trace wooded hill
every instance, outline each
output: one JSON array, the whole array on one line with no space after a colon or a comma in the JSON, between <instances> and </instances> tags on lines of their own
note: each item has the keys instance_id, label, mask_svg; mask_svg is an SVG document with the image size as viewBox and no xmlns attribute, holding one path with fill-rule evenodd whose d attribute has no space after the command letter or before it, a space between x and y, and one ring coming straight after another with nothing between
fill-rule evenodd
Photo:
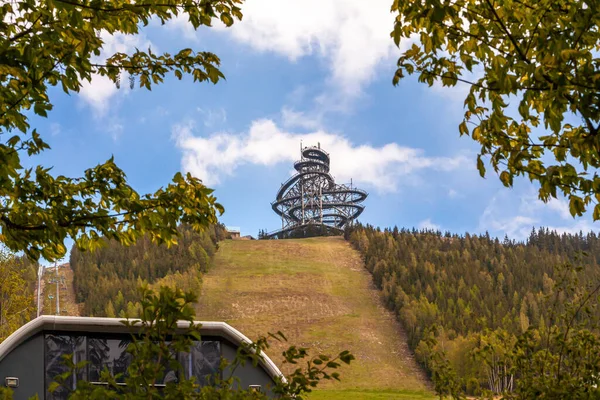
<instances>
[{"instance_id":1,"label":"wooded hill","mask_svg":"<svg viewBox=\"0 0 600 400\"><path fill-rule=\"evenodd\" d=\"M476 395L483 387L499 392L512 387L513 377L509 371L510 365L502 365L503 358L512 348L517 336L531 328L537 334L545 332L554 321L554 317L568 306L570 299L565 298L566 292L555 293L556 281L564 278L565 264L573 263L581 269L577 272L581 288L590 282L597 282L600 277L597 261L600 256L600 238L593 232L586 234L558 234L543 228L532 231L530 236L523 244L506 239L502 241L487 235L456 235L440 232L397 229L382 231L371 226L359 225L346 232L346 237L363 256L365 263L389 308L394 311L407 331L410 347L416 352L417 358L425 367L429 367L428 360L433 351L443 351L462 380L465 391ZM431 346L430 337L436 337L437 344ZM598 317L599 311L592 309L593 316ZM492 355L498 361L490 362Z\"/></svg>"},{"instance_id":2,"label":"wooded hill","mask_svg":"<svg viewBox=\"0 0 600 400\"><path fill-rule=\"evenodd\" d=\"M543 337L555 324L556 316L567 309L573 301L581 298L582 292L556 291L557 284L565 280L568 263L577 265L575 287L585 287L586 283L600 281L600 269L596 266L600 253L600 238L595 234L558 234L543 228L533 231L525 242L495 239L487 235L459 235L439 232L398 229L381 230L370 226L357 225L346 231L346 239L358 250L385 304L397 317L406 331L406 342L424 368L431 373L435 371L431 356L442 352L456 373L463 390L470 394L480 394L484 388L499 392L513 389L515 380L508 357L520 335L528 331L537 338ZM136 287L144 280L155 287L165 284L200 293L202 275L207 271L216 253L219 241L226 237L223 226L215 226L200 234L182 226L178 247L155 246L147 238L130 247L123 247L113 242L95 253L83 253L73 249L71 255L71 265L74 271L74 284L78 301L84 302L83 315L110 316L136 316L138 311ZM295 250L287 254L286 240L269 242L274 248L266 252L260 244L240 244L241 253L224 252L216 266L225 286L219 289L223 299L230 298L234 280L241 285L238 274L254 279L252 265L272 265L266 269L269 273L286 260L285 276L306 264L299 261L305 256ZM586 317L590 322L600 317L599 309L591 307ZM237 254L233 264L222 262L232 254ZM288 282L295 289L303 275ZM271 327L268 315L261 315L261 322ZM273 324L273 330L286 328ZM211 310L207 302L202 310ZM320 251L317 246L306 251ZM217 314L199 316L216 318ZM255 304L266 302L267 296Z\"/></svg>"},{"instance_id":3,"label":"wooded hill","mask_svg":"<svg viewBox=\"0 0 600 400\"><path fill-rule=\"evenodd\" d=\"M82 314L88 316L136 316L139 305L135 303L138 298L137 288L143 281L155 286L166 285L175 286L184 290L200 291L201 273L206 271L218 247L218 242L224 239L227 235L225 228L220 225L214 225L199 233L186 226L181 226L177 245L171 247L154 245L147 236L139 240L133 245L126 247L114 241L107 241L105 247L93 252L81 252L75 247L71 250L70 263L74 273L73 283L77 301L84 304Z\"/></svg>"}]
</instances>

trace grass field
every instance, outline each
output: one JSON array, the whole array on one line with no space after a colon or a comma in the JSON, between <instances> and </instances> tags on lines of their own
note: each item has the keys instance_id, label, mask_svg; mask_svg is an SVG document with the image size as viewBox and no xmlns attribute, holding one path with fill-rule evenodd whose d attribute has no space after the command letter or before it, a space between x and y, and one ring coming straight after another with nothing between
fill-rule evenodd
<instances>
[{"instance_id":1,"label":"grass field","mask_svg":"<svg viewBox=\"0 0 600 400\"><path fill-rule=\"evenodd\" d=\"M226 241L221 243L213 269L203 277L203 287L198 307L197 317L202 320L224 320L252 339L259 335L280 330L288 337L289 344L276 344L267 352L286 374L290 367L282 364L281 351L291 344L311 348L310 354L324 353L333 354L348 349L355 355L356 359L352 364L341 368L341 382L325 382L320 390L311 394L310 399L434 399L425 378L406 345L403 332L392 314L385 309L358 254L340 237L293 240L265 241Z\"/></svg>"},{"instance_id":2,"label":"grass field","mask_svg":"<svg viewBox=\"0 0 600 400\"><path fill-rule=\"evenodd\" d=\"M373 390L355 390L349 389L347 390L320 390L310 394L309 400L363 400L429 400L438 399L431 392L427 391L420 392L412 390L405 390L399 389L395 390L391 389Z\"/></svg>"}]
</instances>

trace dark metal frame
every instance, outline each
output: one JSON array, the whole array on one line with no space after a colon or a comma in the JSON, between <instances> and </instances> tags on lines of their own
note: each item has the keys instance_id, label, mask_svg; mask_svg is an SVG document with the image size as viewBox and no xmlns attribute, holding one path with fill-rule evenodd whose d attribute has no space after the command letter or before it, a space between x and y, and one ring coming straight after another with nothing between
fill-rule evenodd
<instances>
[{"instance_id":1,"label":"dark metal frame","mask_svg":"<svg viewBox=\"0 0 600 400\"><path fill-rule=\"evenodd\" d=\"M90 351L90 339L113 340L117 340L131 342L132 338L132 333L107 333L85 332L77 332L48 330L44 332L43 336L44 340L44 369L48 368L47 361L47 345L46 340L49 335L75 337L85 337L85 360L73 360L77 362L82 361L89 361L83 368L78 369L78 373L73 375L75 377L74 386L78 380L82 378L77 375L83 374L83 380L87 381L93 385L108 385L108 382L98 381L90 381L90 368L93 364L89 357ZM202 342L219 342L219 357L223 358L223 345L222 343L225 339L215 336L206 335L201 338ZM47 373L44 373L44 377L46 392L45 398L55 399L62 397L59 395L52 395L46 391L53 379L48 380ZM165 388L167 384L161 383L153 383L153 386L159 388ZM126 382L116 382L116 386L126 386ZM73 354L67 349L60 354ZM223 371L219 371L219 378L223 380ZM63 372L67 372L68 368L65 363ZM166 341L171 341L170 335ZM61 360L59 365L63 366ZM123 351L126 352L126 345ZM231 342L230 345L235 346Z\"/></svg>"},{"instance_id":2,"label":"dark metal frame","mask_svg":"<svg viewBox=\"0 0 600 400\"><path fill-rule=\"evenodd\" d=\"M301 148L301 159L294 164L297 173L285 182L278 191L275 201L271 203L273 211L281 217L282 221L281 229L268 233L266 238L281 238L310 227L321 227L328 232L342 233L345 226L358 217L364 210L362 203L368 195L365 191L356 188L351 185L336 184L333 177L330 173L330 155L318 146Z\"/></svg>"}]
</instances>

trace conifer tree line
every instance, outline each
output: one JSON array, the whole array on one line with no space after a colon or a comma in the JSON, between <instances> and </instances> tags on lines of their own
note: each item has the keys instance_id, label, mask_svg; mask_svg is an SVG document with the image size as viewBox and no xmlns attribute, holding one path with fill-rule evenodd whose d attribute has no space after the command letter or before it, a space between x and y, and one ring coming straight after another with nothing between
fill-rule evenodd
<instances>
[{"instance_id":1,"label":"conifer tree line","mask_svg":"<svg viewBox=\"0 0 600 400\"><path fill-rule=\"evenodd\" d=\"M178 244L170 247L154 244L146 235L131 246L124 246L117 242L106 240L105 246L93 252L81 251L75 247L71 250L70 263L74 275L73 282L77 302L83 304L82 314L88 316L129 317L137 316L140 308L137 289L144 282L158 289L161 285L199 292L202 273L206 272L218 247L218 242L226 238L227 234L224 226L217 224L209 227L200 233L184 225L179 227Z\"/></svg>"},{"instance_id":2,"label":"conifer tree line","mask_svg":"<svg viewBox=\"0 0 600 400\"><path fill-rule=\"evenodd\" d=\"M526 333L540 341L553 327L557 316L572 306L572 299L567 298L569 291L555 292L558 281L563 280L561 265L572 263L577 266L578 281L572 290L575 300L584 297L577 291L588 283L600 281L600 271L597 264L600 253L600 237L593 232L585 234L559 234L546 228L534 229L525 243L491 238L487 233L483 235L459 235L428 230L383 229L360 225L346 231L345 236L364 258L365 264L388 307L395 312L407 332L410 347L414 350L418 360L433 374L440 364L433 365L432 356L435 352L443 352L449 364L444 366L455 372L462 391L477 395L485 389L498 393L513 391L515 378L509 356L518 338ZM577 316L592 332L600 314L598 308L586 307L586 314Z\"/></svg>"}]
</instances>

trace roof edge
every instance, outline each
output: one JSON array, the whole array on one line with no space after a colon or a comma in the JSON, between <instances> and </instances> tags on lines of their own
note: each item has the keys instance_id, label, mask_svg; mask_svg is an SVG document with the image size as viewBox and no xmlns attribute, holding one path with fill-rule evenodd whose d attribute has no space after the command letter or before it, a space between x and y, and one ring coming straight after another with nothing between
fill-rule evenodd
<instances>
[{"instance_id":1,"label":"roof edge","mask_svg":"<svg viewBox=\"0 0 600 400\"><path fill-rule=\"evenodd\" d=\"M4 359L9 353L21 344L38 333L49 330L57 330L86 333L92 332L97 333L118 333L129 334L136 331L139 327L128 327L123 324L124 318L86 317L42 315L25 324L15 331L0 344L0 362ZM200 334L210 336L222 336L238 347L243 343L250 344L251 340L230 325L224 322L208 321L193 321L201 325ZM272 378L285 378L273 361L263 351L260 363ZM183 330L190 326L188 321L178 321L178 328ZM139 320L130 317L130 321Z\"/></svg>"}]
</instances>

